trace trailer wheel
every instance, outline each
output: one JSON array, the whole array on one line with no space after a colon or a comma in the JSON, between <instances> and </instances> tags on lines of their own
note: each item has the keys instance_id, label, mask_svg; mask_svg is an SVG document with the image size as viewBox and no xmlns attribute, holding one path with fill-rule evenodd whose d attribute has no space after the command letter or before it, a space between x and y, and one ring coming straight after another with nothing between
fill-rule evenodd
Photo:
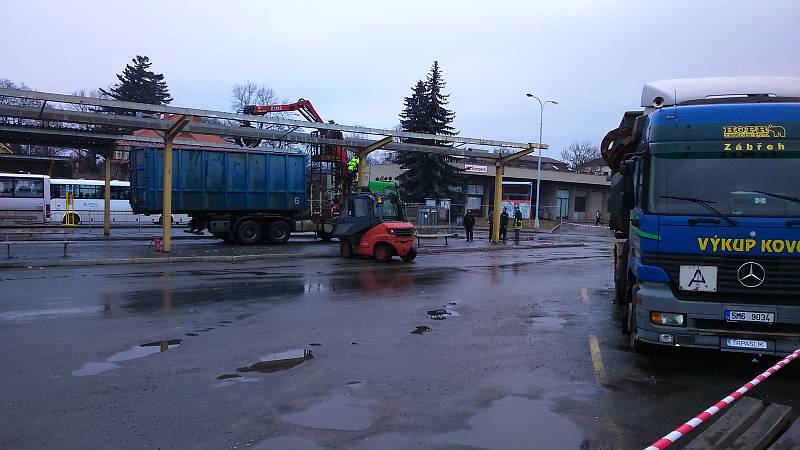
<instances>
[{"instance_id":1,"label":"trailer wheel","mask_svg":"<svg viewBox=\"0 0 800 450\"><path fill-rule=\"evenodd\" d=\"M374 249L373 255L375 259L379 262L388 262L392 259L394 251L392 247L387 244L383 243L378 243Z\"/></svg>"},{"instance_id":2,"label":"trailer wheel","mask_svg":"<svg viewBox=\"0 0 800 450\"><path fill-rule=\"evenodd\" d=\"M349 239L343 238L340 243L340 253L342 257L347 258L352 258L354 255L354 251L352 243Z\"/></svg>"},{"instance_id":3,"label":"trailer wheel","mask_svg":"<svg viewBox=\"0 0 800 450\"><path fill-rule=\"evenodd\" d=\"M267 239L272 243L277 244L281 244L287 242L289 238L291 233L289 224L285 220L279 219L271 222L267 225Z\"/></svg>"},{"instance_id":4,"label":"trailer wheel","mask_svg":"<svg viewBox=\"0 0 800 450\"><path fill-rule=\"evenodd\" d=\"M417 252L415 248L412 248L406 255L402 255L401 258L404 261L408 262L414 260L417 255Z\"/></svg>"},{"instance_id":5,"label":"trailer wheel","mask_svg":"<svg viewBox=\"0 0 800 450\"><path fill-rule=\"evenodd\" d=\"M236 236L239 243L250 245L259 243L261 240L263 229L262 224L254 220L245 220L240 222L237 228Z\"/></svg>"}]
</instances>

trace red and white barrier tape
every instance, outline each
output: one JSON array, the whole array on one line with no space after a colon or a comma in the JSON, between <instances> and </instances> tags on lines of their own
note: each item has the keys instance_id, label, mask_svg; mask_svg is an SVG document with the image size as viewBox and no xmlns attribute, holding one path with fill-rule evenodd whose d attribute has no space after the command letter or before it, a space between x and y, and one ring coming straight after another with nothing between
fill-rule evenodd
<instances>
[{"instance_id":1,"label":"red and white barrier tape","mask_svg":"<svg viewBox=\"0 0 800 450\"><path fill-rule=\"evenodd\" d=\"M649 446L644 450L663 450L688 433L715 414L728 406L757 385L792 361L800 356L800 348L799 348L755 378L727 396L703 412Z\"/></svg>"}]
</instances>

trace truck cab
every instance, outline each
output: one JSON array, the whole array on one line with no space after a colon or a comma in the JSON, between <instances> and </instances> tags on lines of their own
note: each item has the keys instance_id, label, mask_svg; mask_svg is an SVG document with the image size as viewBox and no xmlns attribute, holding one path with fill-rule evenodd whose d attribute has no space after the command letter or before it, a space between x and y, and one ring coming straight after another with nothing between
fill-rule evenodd
<instances>
[{"instance_id":1,"label":"truck cab","mask_svg":"<svg viewBox=\"0 0 800 450\"><path fill-rule=\"evenodd\" d=\"M340 252L343 257L350 258L357 255L372 257L381 262L389 262L395 254L405 261L412 261L416 256L416 250L413 245L414 226L405 219L402 203L395 187L379 182L370 182L369 190L358 193L351 193L344 198L341 211L336 221L332 235L340 240Z\"/></svg>"},{"instance_id":2,"label":"truck cab","mask_svg":"<svg viewBox=\"0 0 800 450\"><path fill-rule=\"evenodd\" d=\"M800 165L800 78L762 77L758 78L698 80L670 80L644 86L641 114L627 113L619 127L608 134L601 149L612 170L611 221L618 238L615 248L615 281L618 303L626 310L622 330L629 334L633 351L654 345L696 347L727 351L785 355L800 347L800 185L796 178Z\"/></svg>"}]
</instances>

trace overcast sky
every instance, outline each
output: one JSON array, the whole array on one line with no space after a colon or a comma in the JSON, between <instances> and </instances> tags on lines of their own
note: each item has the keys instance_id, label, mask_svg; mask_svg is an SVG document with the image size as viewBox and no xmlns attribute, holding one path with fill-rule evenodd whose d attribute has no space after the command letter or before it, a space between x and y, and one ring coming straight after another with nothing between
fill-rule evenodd
<instances>
[{"instance_id":1,"label":"overcast sky","mask_svg":"<svg viewBox=\"0 0 800 450\"><path fill-rule=\"evenodd\" d=\"M154 71L164 73L176 106L229 110L231 85L249 80L272 88L281 99L309 98L323 117L342 123L384 128L396 126L403 99L417 80L424 77L434 59L441 65L456 118L454 125L462 136L532 142L538 139L539 104L523 95L527 92L560 102L545 108L544 141L552 147L545 155L556 156L569 142L589 140L598 145L606 131L617 126L624 110L638 108L642 83L659 79L706 76L764 75L800 75L800 1L561 1L346 1L142 1L1 1L3 35L0 44L0 77L22 82L37 90L62 93L108 86L136 53L151 57Z\"/></svg>"}]
</instances>

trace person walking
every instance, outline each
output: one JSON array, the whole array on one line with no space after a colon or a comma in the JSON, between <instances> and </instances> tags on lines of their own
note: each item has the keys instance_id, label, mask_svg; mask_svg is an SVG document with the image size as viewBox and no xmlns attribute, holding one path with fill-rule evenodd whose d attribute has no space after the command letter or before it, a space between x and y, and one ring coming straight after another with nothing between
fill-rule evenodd
<instances>
[{"instance_id":1,"label":"person walking","mask_svg":"<svg viewBox=\"0 0 800 450\"><path fill-rule=\"evenodd\" d=\"M469 210L467 210L463 218L463 224L465 229L466 235L466 242L473 242L473 230L475 223L475 218Z\"/></svg>"},{"instance_id":2,"label":"person walking","mask_svg":"<svg viewBox=\"0 0 800 450\"><path fill-rule=\"evenodd\" d=\"M520 245L520 233L523 226L523 217L521 211L519 207L515 207L514 218L514 223L513 225L514 229L514 233L515 245Z\"/></svg>"},{"instance_id":3,"label":"person walking","mask_svg":"<svg viewBox=\"0 0 800 450\"><path fill-rule=\"evenodd\" d=\"M597 210L596 213L596 217L595 226L601 225L605 225L604 224L602 220L602 216L599 210Z\"/></svg>"},{"instance_id":4,"label":"person walking","mask_svg":"<svg viewBox=\"0 0 800 450\"><path fill-rule=\"evenodd\" d=\"M492 242L493 230L493 211L494 210L490 209L488 214L489 234L488 240Z\"/></svg>"},{"instance_id":5,"label":"person walking","mask_svg":"<svg viewBox=\"0 0 800 450\"><path fill-rule=\"evenodd\" d=\"M507 241L507 231L509 216L508 212L506 207L504 207L500 216L500 238L505 244Z\"/></svg>"}]
</instances>

